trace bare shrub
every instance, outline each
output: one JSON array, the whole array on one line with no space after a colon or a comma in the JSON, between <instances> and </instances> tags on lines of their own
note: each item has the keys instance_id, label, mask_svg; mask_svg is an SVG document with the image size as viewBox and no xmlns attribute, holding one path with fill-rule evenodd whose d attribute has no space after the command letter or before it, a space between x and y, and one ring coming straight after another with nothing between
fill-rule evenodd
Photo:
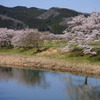
<instances>
[{"instance_id":1,"label":"bare shrub","mask_svg":"<svg viewBox=\"0 0 100 100\"><path fill-rule=\"evenodd\" d=\"M42 50L39 49L43 46L43 39L41 39L41 34L37 31L33 32L31 32L27 34L23 37L21 43L22 41L22 46L24 46L26 48L32 47L36 48L38 52Z\"/></svg>"}]
</instances>

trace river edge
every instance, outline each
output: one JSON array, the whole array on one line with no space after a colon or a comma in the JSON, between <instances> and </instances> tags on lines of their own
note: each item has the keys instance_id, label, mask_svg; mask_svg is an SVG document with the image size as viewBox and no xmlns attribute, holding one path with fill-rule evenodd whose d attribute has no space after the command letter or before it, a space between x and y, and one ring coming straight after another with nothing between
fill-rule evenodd
<instances>
[{"instance_id":1,"label":"river edge","mask_svg":"<svg viewBox=\"0 0 100 100\"><path fill-rule=\"evenodd\" d=\"M0 54L0 66L7 67L19 68L36 69L51 71L70 73L76 74L79 75L92 76L96 77L100 77L100 66L93 65L84 63L79 63L75 62L77 63L74 62L74 63L66 61L67 62L63 61L54 59L51 59L47 57L42 57L32 56L18 55L14 54L16 55L4 55Z\"/></svg>"}]
</instances>

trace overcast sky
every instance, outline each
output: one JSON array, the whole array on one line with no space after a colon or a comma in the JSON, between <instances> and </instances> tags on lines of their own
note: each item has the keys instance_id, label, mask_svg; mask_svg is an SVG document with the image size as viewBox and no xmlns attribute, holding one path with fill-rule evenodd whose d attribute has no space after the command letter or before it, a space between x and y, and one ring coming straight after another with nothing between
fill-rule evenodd
<instances>
[{"instance_id":1,"label":"overcast sky","mask_svg":"<svg viewBox=\"0 0 100 100\"><path fill-rule=\"evenodd\" d=\"M100 0L0 0L0 5L3 5L9 7L20 6L35 7L41 8L48 9L52 7L56 7L67 8L82 12L87 12L88 13L96 11L96 12L100 12Z\"/></svg>"}]
</instances>

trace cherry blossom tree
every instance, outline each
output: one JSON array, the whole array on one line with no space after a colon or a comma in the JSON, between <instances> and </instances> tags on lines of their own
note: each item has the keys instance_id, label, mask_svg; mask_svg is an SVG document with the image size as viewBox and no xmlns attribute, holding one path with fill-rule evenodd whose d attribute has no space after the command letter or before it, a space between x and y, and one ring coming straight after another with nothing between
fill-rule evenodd
<instances>
[{"instance_id":1,"label":"cherry blossom tree","mask_svg":"<svg viewBox=\"0 0 100 100\"><path fill-rule=\"evenodd\" d=\"M43 46L43 39L41 38L41 34L42 33L38 32L38 30L34 30L34 31L27 33L29 34L24 35L24 37L22 39L21 43L25 48L32 47L36 48L38 52L42 50L39 49Z\"/></svg>"},{"instance_id":2,"label":"cherry blossom tree","mask_svg":"<svg viewBox=\"0 0 100 100\"><path fill-rule=\"evenodd\" d=\"M34 47L38 48L38 51L41 43L42 45L42 39L40 38L41 34L40 31L39 33L37 29L31 29L19 30L15 30L4 28L0 28L0 47L5 46L7 47L8 45L8 47L12 45L12 46L17 47L26 46L26 47L30 46L34 46Z\"/></svg>"},{"instance_id":3,"label":"cherry blossom tree","mask_svg":"<svg viewBox=\"0 0 100 100\"><path fill-rule=\"evenodd\" d=\"M100 42L100 13L96 12L93 13L91 13L90 16L86 17L84 15L80 15L72 18L72 20L67 22L67 23L69 26L69 28L68 28L63 32L70 37L68 43L67 41L67 46L63 49L66 51L72 50L73 49L73 45L76 45L78 49L79 48L83 49L83 51L85 54L92 53L90 54L95 54L97 53L92 50L96 47L88 45L92 42Z\"/></svg>"},{"instance_id":4,"label":"cherry blossom tree","mask_svg":"<svg viewBox=\"0 0 100 100\"><path fill-rule=\"evenodd\" d=\"M13 32L15 31L11 30L7 30L6 28L0 28L0 47L7 46L8 48L11 44L11 39L13 36Z\"/></svg>"}]
</instances>

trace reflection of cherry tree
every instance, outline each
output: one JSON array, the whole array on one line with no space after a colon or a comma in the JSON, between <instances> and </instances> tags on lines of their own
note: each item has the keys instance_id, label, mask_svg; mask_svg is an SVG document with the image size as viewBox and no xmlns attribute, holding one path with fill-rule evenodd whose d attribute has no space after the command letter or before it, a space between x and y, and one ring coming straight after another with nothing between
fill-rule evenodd
<instances>
[{"instance_id":1,"label":"reflection of cherry tree","mask_svg":"<svg viewBox=\"0 0 100 100\"><path fill-rule=\"evenodd\" d=\"M80 15L76 17L74 17L73 16L72 21L68 21L67 23L69 26L70 27L63 32L68 35L70 38L68 42L67 41L67 46L63 49L67 51L68 51L72 49L73 45L75 45L79 48L83 49L83 51L86 55L88 53L95 54L97 53L92 51L94 47L89 45L89 43L94 42L100 42L100 13L94 12L96 13L92 13L90 16L86 17L84 15Z\"/></svg>"},{"instance_id":2,"label":"reflection of cherry tree","mask_svg":"<svg viewBox=\"0 0 100 100\"><path fill-rule=\"evenodd\" d=\"M12 80L15 79L17 80L19 84L21 84L34 87L35 86L39 86L45 88L47 88L49 85L48 81L47 83L45 77L44 72L36 70L30 70L20 69L16 69L12 68L14 69L10 68L0 68L0 80L3 80L8 81L12 79Z\"/></svg>"},{"instance_id":3,"label":"reflection of cherry tree","mask_svg":"<svg viewBox=\"0 0 100 100\"><path fill-rule=\"evenodd\" d=\"M78 80L73 79L70 74L70 77L66 78L64 78L64 81L67 82L67 87L66 92L68 97L69 95L69 100L100 100L100 93L99 86L95 86L89 85L87 84L88 80L88 77L85 77L84 81Z\"/></svg>"}]
</instances>

